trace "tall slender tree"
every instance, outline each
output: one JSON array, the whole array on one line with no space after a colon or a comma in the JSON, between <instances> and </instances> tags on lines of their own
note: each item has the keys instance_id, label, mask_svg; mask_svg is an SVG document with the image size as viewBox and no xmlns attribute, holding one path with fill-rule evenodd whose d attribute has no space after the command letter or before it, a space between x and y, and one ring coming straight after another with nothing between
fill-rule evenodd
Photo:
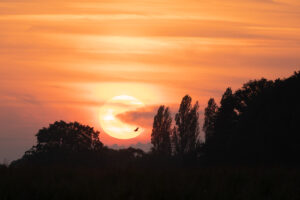
<instances>
[{"instance_id":1,"label":"tall slender tree","mask_svg":"<svg viewBox=\"0 0 300 200\"><path fill-rule=\"evenodd\" d=\"M209 141L213 136L215 129L216 116L218 109L218 107L213 97L208 101L208 105L205 110L205 117L204 121L203 130L205 133L205 139L206 143L209 143Z\"/></svg>"},{"instance_id":2,"label":"tall slender tree","mask_svg":"<svg viewBox=\"0 0 300 200\"><path fill-rule=\"evenodd\" d=\"M171 130L172 120L170 112L168 107L162 106L160 106L156 115L154 118L153 127L151 137L151 142L153 145L152 151L158 154L167 156L171 155L171 138L170 140L171 134Z\"/></svg>"},{"instance_id":3,"label":"tall slender tree","mask_svg":"<svg viewBox=\"0 0 300 200\"><path fill-rule=\"evenodd\" d=\"M182 100L179 110L175 117L176 124L174 128L173 135L173 141L175 153L182 155L195 152L195 151L198 147L200 143L199 137L200 133L199 122L199 105L197 101L194 106L193 104L192 106L192 98L188 95L186 95Z\"/></svg>"},{"instance_id":4,"label":"tall slender tree","mask_svg":"<svg viewBox=\"0 0 300 200\"><path fill-rule=\"evenodd\" d=\"M236 123L237 119L236 104L236 100L235 96L232 92L232 89L228 87L223 95L220 103L221 105L218 111L216 122L216 131L219 133L225 134L229 134Z\"/></svg>"},{"instance_id":5,"label":"tall slender tree","mask_svg":"<svg viewBox=\"0 0 300 200\"><path fill-rule=\"evenodd\" d=\"M234 129L237 122L237 118L238 116L235 110L236 104L236 100L234 95L232 92L231 88L227 88L225 92L222 97L220 104L220 107L217 112L215 117L213 133L208 140L209 141L206 145L206 149L208 154L213 155L213 157L222 159L227 153L227 148L231 145L230 143L234 133Z\"/></svg>"}]
</instances>

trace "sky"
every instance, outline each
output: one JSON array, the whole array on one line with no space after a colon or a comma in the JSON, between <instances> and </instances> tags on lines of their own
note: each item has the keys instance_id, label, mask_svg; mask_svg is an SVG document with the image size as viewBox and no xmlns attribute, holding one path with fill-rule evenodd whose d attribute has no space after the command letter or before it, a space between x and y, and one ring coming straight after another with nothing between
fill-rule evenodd
<instances>
[{"instance_id":1,"label":"sky","mask_svg":"<svg viewBox=\"0 0 300 200\"><path fill-rule=\"evenodd\" d=\"M218 101L227 87L238 88L247 81L264 77L270 79L287 77L300 68L300 0L139 0L67 0L63 1L53 0L0 0L0 163L20 158L36 141L35 135L41 127L45 127L57 120L76 121L89 125L100 131L100 139L106 145L116 148L130 146L149 149L152 121L157 108L160 104L169 105L174 115L183 96L187 94L191 95L194 101L198 100L202 113L209 98L214 96ZM137 124L144 128L144 132L134 139L120 140L112 138L102 130L99 118L99 111L112 97L126 95L134 97L143 103L144 107L119 114L119 119L128 124Z\"/></svg>"}]
</instances>

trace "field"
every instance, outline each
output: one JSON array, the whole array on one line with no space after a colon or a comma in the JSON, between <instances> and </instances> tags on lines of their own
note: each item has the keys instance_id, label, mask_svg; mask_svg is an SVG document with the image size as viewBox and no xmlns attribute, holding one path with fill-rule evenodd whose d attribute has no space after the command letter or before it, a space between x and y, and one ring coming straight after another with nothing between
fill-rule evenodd
<instances>
[{"instance_id":1,"label":"field","mask_svg":"<svg viewBox=\"0 0 300 200\"><path fill-rule=\"evenodd\" d=\"M232 200L236 199L255 200L264 199L277 200L286 199L300 199L300 172L299 168L277 167L192 167L148 168L127 168L122 169L88 168L56 167L28 168L13 168L1 167L0 172L0 200L24 200L28 199L35 200L56 200L61 199L68 200L85 199L83 200L98 199L113 199L117 200L130 199L135 200L151 199L155 200L164 199L208 199Z\"/></svg>"}]
</instances>

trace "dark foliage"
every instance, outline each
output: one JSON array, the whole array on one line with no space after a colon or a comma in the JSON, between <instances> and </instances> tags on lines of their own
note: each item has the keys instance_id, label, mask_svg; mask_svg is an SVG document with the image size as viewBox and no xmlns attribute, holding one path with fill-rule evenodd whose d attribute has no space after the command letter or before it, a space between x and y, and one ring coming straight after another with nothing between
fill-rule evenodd
<instances>
[{"instance_id":1,"label":"dark foliage","mask_svg":"<svg viewBox=\"0 0 300 200\"><path fill-rule=\"evenodd\" d=\"M256 160L262 162L299 162L300 146L300 131L299 127L300 119L300 73L296 73L291 77L284 80L277 80L274 82L267 81L264 79L246 84L241 90L237 91L237 94L246 93L246 99L251 99L247 104L247 109L243 110L239 117L239 123L235 130L232 147L230 153L237 156L233 159L243 160L242 159ZM252 87L252 91L248 92L247 89Z\"/></svg>"},{"instance_id":2,"label":"dark foliage","mask_svg":"<svg viewBox=\"0 0 300 200\"><path fill-rule=\"evenodd\" d=\"M205 133L205 142L208 143L209 143L211 138L213 138L214 134L215 127L218 108L218 107L214 99L212 98L208 101L208 105L206 109L205 110L205 114L204 112L205 117L204 121L203 130Z\"/></svg>"},{"instance_id":3,"label":"dark foliage","mask_svg":"<svg viewBox=\"0 0 300 200\"><path fill-rule=\"evenodd\" d=\"M168 106L166 109L165 106L160 106L156 115L154 118L153 127L151 137L151 142L153 146L152 151L153 153L164 156L170 156L171 154L171 136L172 130L171 126L172 124L172 120L170 112Z\"/></svg>"},{"instance_id":4,"label":"dark foliage","mask_svg":"<svg viewBox=\"0 0 300 200\"><path fill-rule=\"evenodd\" d=\"M76 152L90 150L96 151L102 149L103 145L99 140L99 132L94 130L93 128L88 126L82 125L77 122L72 123L67 123L63 121L59 121L49 125L49 127L41 129L36 135L37 139L37 145L33 147L32 152L47 152L59 149L61 149L65 151Z\"/></svg>"},{"instance_id":5,"label":"dark foliage","mask_svg":"<svg viewBox=\"0 0 300 200\"><path fill-rule=\"evenodd\" d=\"M195 154L196 152L199 148L201 143L200 142L199 136L200 132L199 119L199 106L197 101L194 106L193 104L192 106L192 99L190 96L186 95L182 100L178 112L175 116L175 121L176 123L173 132L173 143L174 147L175 155L183 156L189 154Z\"/></svg>"},{"instance_id":6,"label":"dark foliage","mask_svg":"<svg viewBox=\"0 0 300 200\"><path fill-rule=\"evenodd\" d=\"M300 144L300 133L299 129L300 117L300 94L300 73L298 72L291 77L283 80L269 81L265 79L251 81L247 83L233 94L230 89L225 92L221 101L221 105L217 112L215 125L211 142L206 143L207 159L211 160L227 162L252 163L291 163L299 162Z\"/></svg>"},{"instance_id":7,"label":"dark foliage","mask_svg":"<svg viewBox=\"0 0 300 200\"><path fill-rule=\"evenodd\" d=\"M230 138L232 138L233 133L233 129L237 123L237 114L235 110L236 100L232 92L231 88L227 88L221 99L220 106L215 114L214 121L214 128L209 130L211 135L205 149L209 150L205 152L209 158L213 158L217 157L219 159L224 159L226 155L226 151L228 147Z\"/></svg>"},{"instance_id":8,"label":"dark foliage","mask_svg":"<svg viewBox=\"0 0 300 200\"><path fill-rule=\"evenodd\" d=\"M37 145L33 146L30 150L25 153L22 159L13 162L12 165L42 164L44 165L52 163L67 163L71 165L77 162L88 162L89 158L93 157L103 149L103 145L99 139L99 132L88 126L82 125L77 122L67 123L62 121L57 122L50 124L48 128L44 128L40 130L36 135L37 139Z\"/></svg>"}]
</instances>

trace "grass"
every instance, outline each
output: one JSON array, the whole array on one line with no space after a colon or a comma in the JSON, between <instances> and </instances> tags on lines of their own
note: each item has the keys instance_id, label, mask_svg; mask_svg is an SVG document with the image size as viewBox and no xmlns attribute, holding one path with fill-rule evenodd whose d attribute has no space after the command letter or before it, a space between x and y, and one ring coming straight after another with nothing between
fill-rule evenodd
<instances>
[{"instance_id":1,"label":"grass","mask_svg":"<svg viewBox=\"0 0 300 200\"><path fill-rule=\"evenodd\" d=\"M28 199L33 200L59 200L57 199L71 200L84 199L82 200L111 199L121 200L126 199L138 200L149 199L157 200L162 199L209 199L231 200L238 199L252 200L267 199L273 200L280 199L300 199L300 171L296 168L271 168L255 167L251 168L241 167L229 167L169 168L159 169L141 168L137 169L131 168L124 169L84 168L48 167L38 168L14 168L0 167L0 200Z\"/></svg>"}]
</instances>

